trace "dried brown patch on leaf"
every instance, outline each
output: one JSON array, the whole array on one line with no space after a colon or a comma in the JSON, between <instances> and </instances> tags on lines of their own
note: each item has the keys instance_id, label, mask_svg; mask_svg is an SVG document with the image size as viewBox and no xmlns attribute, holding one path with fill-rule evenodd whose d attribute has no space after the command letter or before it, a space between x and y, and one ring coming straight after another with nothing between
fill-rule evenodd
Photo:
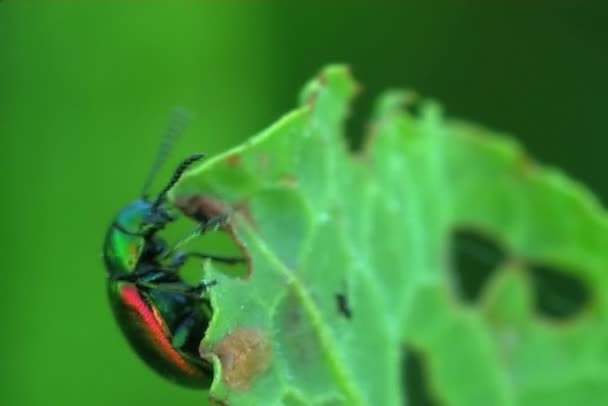
<instances>
[{"instance_id":1,"label":"dried brown patch on leaf","mask_svg":"<svg viewBox=\"0 0 608 406\"><path fill-rule=\"evenodd\" d=\"M230 405L222 400L218 399L217 399L211 396L209 398L209 404L215 406L227 406Z\"/></svg>"},{"instance_id":2,"label":"dried brown patch on leaf","mask_svg":"<svg viewBox=\"0 0 608 406\"><path fill-rule=\"evenodd\" d=\"M175 203L177 208L185 215L199 222L203 223L214 217L222 215L228 211L226 205L218 200L209 197L202 194L197 194L186 197L179 198Z\"/></svg>"},{"instance_id":3,"label":"dried brown patch on leaf","mask_svg":"<svg viewBox=\"0 0 608 406\"><path fill-rule=\"evenodd\" d=\"M286 186L292 188L294 188L298 186L298 180L294 175L288 174L286 174L281 177L281 183Z\"/></svg>"},{"instance_id":4,"label":"dried brown patch on leaf","mask_svg":"<svg viewBox=\"0 0 608 406\"><path fill-rule=\"evenodd\" d=\"M226 159L228 166L232 167L236 167L240 165L241 161L241 156L237 154L233 155L232 155Z\"/></svg>"},{"instance_id":5,"label":"dried brown patch on leaf","mask_svg":"<svg viewBox=\"0 0 608 406\"><path fill-rule=\"evenodd\" d=\"M239 328L234 331L223 339L216 347L214 352L221 361L224 381L229 388L240 391L244 391L248 390L255 379L268 369L272 355L271 346L269 341L264 332L258 329L248 328Z\"/></svg>"}]
</instances>

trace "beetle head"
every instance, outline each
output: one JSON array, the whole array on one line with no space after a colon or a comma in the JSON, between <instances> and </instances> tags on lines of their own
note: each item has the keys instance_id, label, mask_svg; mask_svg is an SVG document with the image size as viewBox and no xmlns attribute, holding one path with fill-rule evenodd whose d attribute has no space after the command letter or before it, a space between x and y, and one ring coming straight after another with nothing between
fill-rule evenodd
<instances>
[{"instance_id":1,"label":"beetle head","mask_svg":"<svg viewBox=\"0 0 608 406\"><path fill-rule=\"evenodd\" d=\"M166 224L176 219L169 211L166 202L166 196L170 189L178 182L182 175L191 164L202 158L201 154L196 154L183 161L178 167L167 185L160 193L153 203L144 198L135 201L119 212L107 233L104 246L104 257L106 268L111 275L116 276L131 274L136 270L143 254L148 252L154 255L158 254L158 239L153 238L158 231L164 228Z\"/></svg>"}]
</instances>

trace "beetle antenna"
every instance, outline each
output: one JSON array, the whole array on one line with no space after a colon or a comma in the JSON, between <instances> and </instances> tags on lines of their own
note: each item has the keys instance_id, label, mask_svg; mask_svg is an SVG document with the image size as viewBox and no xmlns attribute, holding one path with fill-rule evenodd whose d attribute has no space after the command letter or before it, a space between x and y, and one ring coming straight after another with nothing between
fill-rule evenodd
<instances>
[{"instance_id":1,"label":"beetle antenna","mask_svg":"<svg viewBox=\"0 0 608 406\"><path fill-rule=\"evenodd\" d=\"M177 140L184 130L189 121L190 116L189 113L181 109L175 109L172 113L169 124L161 141L155 160L144 184L141 196L146 199L153 181L155 177L173 148Z\"/></svg>"},{"instance_id":2,"label":"beetle antenna","mask_svg":"<svg viewBox=\"0 0 608 406\"><path fill-rule=\"evenodd\" d=\"M187 158L178 166L169 182L165 187L159 194L157 199L154 204L154 208L160 206L164 201L168 192L180 179L186 170L194 163L198 161L204 157L204 154L197 153Z\"/></svg>"}]
</instances>

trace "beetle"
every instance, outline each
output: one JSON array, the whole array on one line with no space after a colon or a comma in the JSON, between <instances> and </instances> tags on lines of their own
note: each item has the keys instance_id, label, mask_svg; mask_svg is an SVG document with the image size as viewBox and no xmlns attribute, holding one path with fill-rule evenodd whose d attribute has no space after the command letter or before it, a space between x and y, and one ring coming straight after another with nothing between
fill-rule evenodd
<instances>
[{"instance_id":1,"label":"beetle","mask_svg":"<svg viewBox=\"0 0 608 406\"><path fill-rule=\"evenodd\" d=\"M229 264L241 263L243 259L239 257L227 257L194 252L180 252L177 248L193 236L224 226L227 221L227 216L218 216L196 226L195 230L180 242L172 246L160 236L160 232L177 218L167 200L167 194L191 165L204 157L200 153L187 158L178 166L170 180L154 200L148 199L145 191L142 197L129 204L117 214L107 232L103 249L104 262L108 274L107 287L110 303L115 317L125 337L135 352L153 369L166 378L180 385L192 388L208 388L213 378L213 368L209 361L200 358L198 348L212 316L212 309L206 291L215 281L202 282L197 285L187 284L178 272L189 258L202 258ZM153 173L162 159L157 159Z\"/></svg>"}]
</instances>

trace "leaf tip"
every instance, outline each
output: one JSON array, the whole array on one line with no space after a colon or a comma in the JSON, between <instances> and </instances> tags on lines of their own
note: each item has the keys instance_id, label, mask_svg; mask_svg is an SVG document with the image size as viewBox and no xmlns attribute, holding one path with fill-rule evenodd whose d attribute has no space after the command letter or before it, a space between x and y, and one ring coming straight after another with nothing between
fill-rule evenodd
<instances>
[{"instance_id":1,"label":"leaf tip","mask_svg":"<svg viewBox=\"0 0 608 406\"><path fill-rule=\"evenodd\" d=\"M338 97L343 104L347 104L348 101L361 90L361 86L356 81L352 74L349 66L337 64L335 65L330 65L322 69L318 75L306 84L300 94L299 101L300 105L315 108L320 95L327 88L331 89L331 93Z\"/></svg>"},{"instance_id":2,"label":"leaf tip","mask_svg":"<svg viewBox=\"0 0 608 406\"><path fill-rule=\"evenodd\" d=\"M416 92L411 90L393 89L385 92L377 101L374 108L373 121L382 121L395 115L402 113L413 106L419 101L419 97Z\"/></svg>"}]
</instances>

